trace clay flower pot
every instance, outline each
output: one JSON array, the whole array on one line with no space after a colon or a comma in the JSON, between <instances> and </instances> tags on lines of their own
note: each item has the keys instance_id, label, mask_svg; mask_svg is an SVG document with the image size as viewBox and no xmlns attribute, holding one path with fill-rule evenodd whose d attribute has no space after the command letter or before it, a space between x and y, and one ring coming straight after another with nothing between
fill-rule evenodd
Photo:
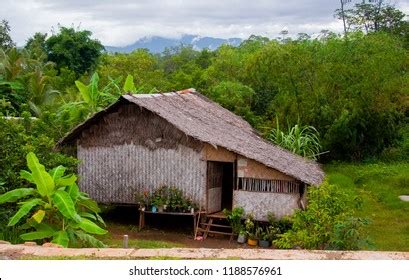
<instances>
[{"instance_id":1,"label":"clay flower pot","mask_svg":"<svg viewBox=\"0 0 409 280\"><path fill-rule=\"evenodd\" d=\"M248 245L253 246L257 246L258 242L258 240L254 239L248 239L247 242Z\"/></svg>"}]
</instances>

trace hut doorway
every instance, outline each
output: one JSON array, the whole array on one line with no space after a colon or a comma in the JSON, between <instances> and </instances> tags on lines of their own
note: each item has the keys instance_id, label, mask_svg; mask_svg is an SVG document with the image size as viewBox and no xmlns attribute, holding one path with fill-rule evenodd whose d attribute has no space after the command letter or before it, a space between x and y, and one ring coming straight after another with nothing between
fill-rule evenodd
<instances>
[{"instance_id":1,"label":"hut doorway","mask_svg":"<svg viewBox=\"0 0 409 280\"><path fill-rule=\"evenodd\" d=\"M232 208L233 192L234 174L234 163L230 162L224 162L208 161L207 164L207 212L212 213L221 211L226 208L226 209L231 210Z\"/></svg>"}]
</instances>

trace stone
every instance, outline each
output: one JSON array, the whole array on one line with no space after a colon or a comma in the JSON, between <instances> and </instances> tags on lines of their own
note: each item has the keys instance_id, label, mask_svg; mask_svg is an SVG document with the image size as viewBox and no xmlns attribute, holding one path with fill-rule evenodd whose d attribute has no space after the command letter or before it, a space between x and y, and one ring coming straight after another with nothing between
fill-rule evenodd
<instances>
[{"instance_id":1,"label":"stone","mask_svg":"<svg viewBox=\"0 0 409 280\"><path fill-rule=\"evenodd\" d=\"M402 195L398 197L402 200L402 201L409 202L409 195Z\"/></svg>"},{"instance_id":2,"label":"stone","mask_svg":"<svg viewBox=\"0 0 409 280\"><path fill-rule=\"evenodd\" d=\"M24 245L27 246L37 246L36 242L24 242Z\"/></svg>"},{"instance_id":3,"label":"stone","mask_svg":"<svg viewBox=\"0 0 409 280\"><path fill-rule=\"evenodd\" d=\"M59 248L65 248L61 245L52 243L47 242L49 243L45 243L41 246L44 247Z\"/></svg>"},{"instance_id":4,"label":"stone","mask_svg":"<svg viewBox=\"0 0 409 280\"><path fill-rule=\"evenodd\" d=\"M2 240L0 240L0 244L8 244L6 245L11 244L10 242Z\"/></svg>"}]
</instances>

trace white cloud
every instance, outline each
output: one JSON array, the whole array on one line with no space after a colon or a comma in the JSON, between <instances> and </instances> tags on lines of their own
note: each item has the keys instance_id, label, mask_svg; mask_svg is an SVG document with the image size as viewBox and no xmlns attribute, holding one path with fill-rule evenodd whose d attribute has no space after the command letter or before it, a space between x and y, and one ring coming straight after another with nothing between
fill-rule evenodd
<instances>
[{"instance_id":1,"label":"white cloud","mask_svg":"<svg viewBox=\"0 0 409 280\"><path fill-rule=\"evenodd\" d=\"M245 38L252 34L257 34L272 37L276 37L283 28L287 28L289 32L295 34L300 32L315 33L323 29L340 31L342 27L341 23L333 18L333 12L338 6L339 1L317 0L298 1L294 0L205 0L144 0L140 1L130 0L18 0L2 0L2 8L0 12L0 17L9 20L12 30L12 37L19 45L23 45L27 39L36 32L50 32L52 26L56 27L58 23L65 26L70 25L79 26L93 32L95 38L100 39L103 44L120 46L132 43L137 39L144 36L154 36L176 37L185 34L196 34L204 36L233 37L240 37ZM405 11L409 11L409 4L401 0L396 3Z\"/></svg>"}]
</instances>

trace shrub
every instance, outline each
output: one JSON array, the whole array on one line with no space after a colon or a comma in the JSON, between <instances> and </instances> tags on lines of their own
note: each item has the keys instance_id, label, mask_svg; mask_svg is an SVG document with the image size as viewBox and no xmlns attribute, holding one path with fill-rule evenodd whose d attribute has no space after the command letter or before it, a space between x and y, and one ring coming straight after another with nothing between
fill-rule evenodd
<instances>
[{"instance_id":1,"label":"shrub","mask_svg":"<svg viewBox=\"0 0 409 280\"><path fill-rule=\"evenodd\" d=\"M244 227L242 223L242 218L244 214L244 209L241 207L236 207L231 211L224 209L223 211L226 216L227 220L230 224L232 228L233 233L235 234L239 234L244 231Z\"/></svg>"},{"instance_id":2,"label":"shrub","mask_svg":"<svg viewBox=\"0 0 409 280\"><path fill-rule=\"evenodd\" d=\"M361 201L354 195L324 181L322 185L318 187L311 187L308 192L309 204L305 211L298 210L293 217L293 225L291 229L285 233L281 235L279 239L274 241L274 244L280 248L288 248L299 247L307 249L322 249L353 250L360 249L369 242L363 232L363 228L369 221L355 216L356 209L360 207Z\"/></svg>"},{"instance_id":3,"label":"shrub","mask_svg":"<svg viewBox=\"0 0 409 280\"><path fill-rule=\"evenodd\" d=\"M27 156L27 166L31 172L23 170L20 173L21 177L37 187L24 188L24 187L12 190L0 196L0 204L19 202L18 210L9 220L8 225L10 228L20 224L24 217L26 222L21 227L31 231L21 234L20 238L24 240L31 240L50 241L65 247L74 246L90 245L94 247L103 247L104 244L91 235L96 234L102 235L107 233L107 231L98 226L97 223L104 223L98 212L100 211L96 202L89 198L86 193L80 192L76 182L77 178L74 174L64 176L66 168L61 165L47 172L44 166L38 160L34 153L30 152Z\"/></svg>"}]
</instances>

